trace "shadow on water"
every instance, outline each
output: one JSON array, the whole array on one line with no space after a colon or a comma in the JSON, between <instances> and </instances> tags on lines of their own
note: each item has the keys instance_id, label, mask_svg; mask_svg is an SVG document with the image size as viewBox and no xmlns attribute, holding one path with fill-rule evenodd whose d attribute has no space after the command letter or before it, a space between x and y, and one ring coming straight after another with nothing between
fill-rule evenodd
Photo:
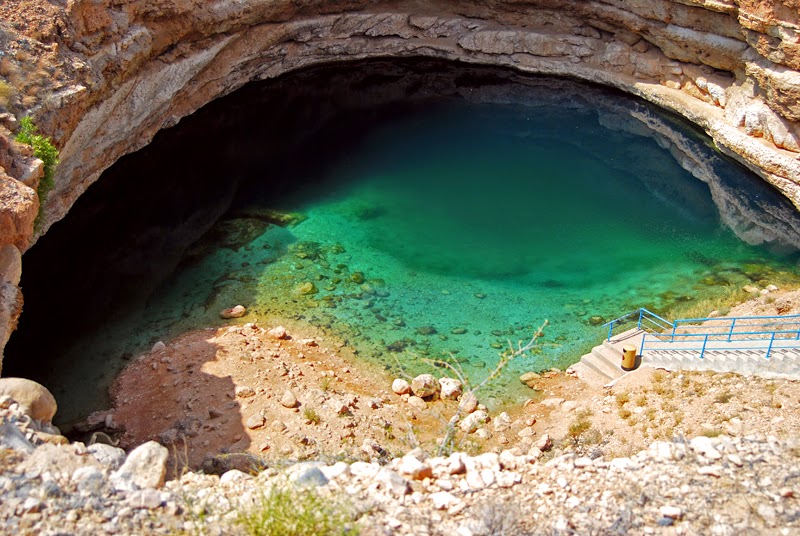
<instances>
[{"instance_id":1,"label":"shadow on water","mask_svg":"<svg viewBox=\"0 0 800 536\"><path fill-rule=\"evenodd\" d=\"M518 103L551 127L523 126L514 121L512 137L524 141L539 140L577 151L592 151L575 138L576 128L614 129L633 142L608 166L619 170L631 188L647 190L663 203L704 224L709 218L708 188L717 204L726 206L723 221L743 236L790 249L800 244L800 225L795 211L787 201L753 175L709 150L686 124L615 91L564 80L525 77L507 71L426 60L378 61L308 70L247 87L213 103L156 136L147 148L121 159L87 190L63 221L58 223L25 255L22 285L26 309L5 353L5 374L31 377L50 387L63 407L58 417L65 424L108 405L107 388L122 366L161 338L179 335L172 329L221 325L213 292L233 281L256 281L267 272L266 266L283 260L296 240L290 217L270 209L287 209L337 196L348 184L331 177L330 170L346 167L380 127L404 119L439 113L453 102L495 103L494 113L514 115ZM267 234L274 238L276 247L263 246L258 266L240 266L245 275L227 272L210 283L204 301L182 307L182 322L163 326L146 315L148 305L168 294L189 301L198 297L174 284L180 273L201 264L209 254L246 249L256 237ZM694 165L702 179L680 188L664 178L656 145L668 145L676 160L694 162L687 154L703 154ZM672 141L654 137L635 116L656 113L676 131ZM387 218L392 207L368 206L354 211L362 224ZM544 277L538 285L554 292L570 285L563 277ZM631 174L627 168L633 158L647 163L647 173ZM577 113L571 124L558 115L566 108ZM431 267L451 271L453 263L440 261ZM410 243L409 258L420 258L420 250ZM508 267L509 278L530 265ZM485 123L502 135L502 122ZM475 190L472 201L484 199L484 191ZM469 129L459 133L468 148ZM643 136L657 142L633 143ZM420 179L422 188L436 188ZM591 126L580 117L592 117ZM480 225L474 235L482 239ZM217 385L222 392L231 386Z\"/></svg>"}]
</instances>

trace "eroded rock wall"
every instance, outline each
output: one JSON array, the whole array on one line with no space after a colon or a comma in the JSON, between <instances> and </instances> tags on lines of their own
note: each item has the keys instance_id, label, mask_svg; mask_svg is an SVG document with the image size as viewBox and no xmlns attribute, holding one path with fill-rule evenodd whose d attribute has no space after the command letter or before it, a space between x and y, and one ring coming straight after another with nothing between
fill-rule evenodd
<instances>
[{"instance_id":1,"label":"eroded rock wall","mask_svg":"<svg viewBox=\"0 0 800 536\"><path fill-rule=\"evenodd\" d=\"M572 76L620 88L687 117L711 135L720 149L738 159L775 186L800 207L800 53L800 3L796 0L629 0L562 1L556 0L412 1L350 0L332 3L307 0L144 0L132 3L107 0L70 0L63 5L42 0L26 0L0 5L3 30L0 45L14 50L0 69L24 68L24 63L53 67L51 75L26 86L27 99L17 99L17 112L31 106L43 132L53 136L62 153L55 186L44 205L41 232L65 215L78 197L119 157L145 146L160 129L172 125L201 106L248 83L310 65L375 57L429 56L480 64L505 65L526 72ZM3 195L0 222L18 221L16 209L24 203L28 212L36 205L26 190ZM34 231L27 221L23 226L3 224L0 242L25 250Z\"/></svg>"}]
</instances>

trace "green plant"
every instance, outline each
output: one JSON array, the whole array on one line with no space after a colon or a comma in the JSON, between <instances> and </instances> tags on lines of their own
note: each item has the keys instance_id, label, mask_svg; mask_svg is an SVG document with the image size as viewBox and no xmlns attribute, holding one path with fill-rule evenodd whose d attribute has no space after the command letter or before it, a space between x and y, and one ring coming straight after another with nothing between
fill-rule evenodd
<instances>
[{"instance_id":1,"label":"green plant","mask_svg":"<svg viewBox=\"0 0 800 536\"><path fill-rule=\"evenodd\" d=\"M321 418L319 414L312 408L305 408L303 413L306 421L311 424L316 425L321 422Z\"/></svg>"},{"instance_id":2,"label":"green plant","mask_svg":"<svg viewBox=\"0 0 800 536\"><path fill-rule=\"evenodd\" d=\"M591 421L590 419L592 412L588 410L582 410L577 413L574 420L570 425L568 431L568 435L574 439L577 439L591 428Z\"/></svg>"},{"instance_id":3,"label":"green plant","mask_svg":"<svg viewBox=\"0 0 800 536\"><path fill-rule=\"evenodd\" d=\"M332 386L333 378L329 376L325 376L321 378L320 385L322 391L326 392L330 391Z\"/></svg>"},{"instance_id":4,"label":"green plant","mask_svg":"<svg viewBox=\"0 0 800 536\"><path fill-rule=\"evenodd\" d=\"M14 92L13 88L7 81L0 80L0 107L8 107L9 103Z\"/></svg>"},{"instance_id":5,"label":"green plant","mask_svg":"<svg viewBox=\"0 0 800 536\"><path fill-rule=\"evenodd\" d=\"M725 390L715 396L715 402L720 403L727 403L733 398L733 394L726 390Z\"/></svg>"},{"instance_id":6,"label":"green plant","mask_svg":"<svg viewBox=\"0 0 800 536\"><path fill-rule=\"evenodd\" d=\"M322 497L319 492L311 488L296 488L290 485L274 487L260 496L253 507L246 509L238 515L236 521L251 536L313 536L350 535L358 534L358 527L354 522L354 516L349 505L335 498Z\"/></svg>"},{"instance_id":7,"label":"green plant","mask_svg":"<svg viewBox=\"0 0 800 536\"><path fill-rule=\"evenodd\" d=\"M54 181L55 171L59 161L59 151L53 144L50 138L45 137L38 133L38 129L30 117L25 117L20 120L20 129L16 137L16 141L22 143L30 145L33 149L34 155L42 161L44 165L44 175L39 184L37 191L39 197L40 207L39 213L34 224L35 230L41 226L42 207L47 196L54 186Z\"/></svg>"}]
</instances>

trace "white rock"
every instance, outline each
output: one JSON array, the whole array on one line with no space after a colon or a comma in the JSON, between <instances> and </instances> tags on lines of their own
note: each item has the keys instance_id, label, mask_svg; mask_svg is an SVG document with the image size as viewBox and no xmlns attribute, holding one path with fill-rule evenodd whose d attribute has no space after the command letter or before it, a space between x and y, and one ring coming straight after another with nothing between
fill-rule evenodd
<instances>
[{"instance_id":1,"label":"white rock","mask_svg":"<svg viewBox=\"0 0 800 536\"><path fill-rule=\"evenodd\" d=\"M410 492L410 485L408 481L400 475L386 467L381 467L374 476L374 480L398 497L402 497Z\"/></svg>"},{"instance_id":2,"label":"white rock","mask_svg":"<svg viewBox=\"0 0 800 536\"><path fill-rule=\"evenodd\" d=\"M277 326L277 327L270 329L267 333L269 337L280 340L287 339L288 335L285 327L281 326Z\"/></svg>"},{"instance_id":3,"label":"white rock","mask_svg":"<svg viewBox=\"0 0 800 536\"><path fill-rule=\"evenodd\" d=\"M462 501L447 491L441 491L439 492L430 493L429 498L433 504L434 508L438 510L446 510Z\"/></svg>"},{"instance_id":4,"label":"white rock","mask_svg":"<svg viewBox=\"0 0 800 536\"><path fill-rule=\"evenodd\" d=\"M162 341L157 341L153 346L151 350L151 353L155 353L163 351L166 349L166 344Z\"/></svg>"},{"instance_id":5,"label":"white rock","mask_svg":"<svg viewBox=\"0 0 800 536\"><path fill-rule=\"evenodd\" d=\"M467 434L475 432L480 426L487 422L488 418L488 414L484 411L480 410L476 410L475 412L471 413L464 418L459 425L462 430Z\"/></svg>"},{"instance_id":6,"label":"white rock","mask_svg":"<svg viewBox=\"0 0 800 536\"><path fill-rule=\"evenodd\" d=\"M417 409L423 410L427 408L427 403L421 397L415 396L410 396L407 401L409 405Z\"/></svg>"},{"instance_id":7,"label":"white rock","mask_svg":"<svg viewBox=\"0 0 800 536\"><path fill-rule=\"evenodd\" d=\"M476 490L486 487L479 471L468 471L466 475L465 481L469 489Z\"/></svg>"},{"instance_id":8,"label":"white rock","mask_svg":"<svg viewBox=\"0 0 800 536\"><path fill-rule=\"evenodd\" d=\"M439 378L440 392L440 396L444 399L456 400L462 393L462 384L460 380L449 378Z\"/></svg>"},{"instance_id":9,"label":"white rock","mask_svg":"<svg viewBox=\"0 0 800 536\"><path fill-rule=\"evenodd\" d=\"M376 476L381 469L380 465L364 462L354 462L349 466L350 473L357 478L370 479Z\"/></svg>"},{"instance_id":10,"label":"white rock","mask_svg":"<svg viewBox=\"0 0 800 536\"><path fill-rule=\"evenodd\" d=\"M660 514L664 517L675 519L680 519L682 515L682 510L678 507L667 505L660 507Z\"/></svg>"},{"instance_id":11,"label":"white rock","mask_svg":"<svg viewBox=\"0 0 800 536\"><path fill-rule=\"evenodd\" d=\"M119 468L125 460L126 454L123 449L103 443L96 443L87 446L87 452L99 462L103 465L112 469L115 470Z\"/></svg>"},{"instance_id":12,"label":"white rock","mask_svg":"<svg viewBox=\"0 0 800 536\"><path fill-rule=\"evenodd\" d=\"M421 374L413 379L410 386L414 395L422 398L434 395L438 390L438 383L434 376L430 374Z\"/></svg>"},{"instance_id":13,"label":"white rock","mask_svg":"<svg viewBox=\"0 0 800 536\"><path fill-rule=\"evenodd\" d=\"M280 403L283 407L288 408L293 408L297 406L298 402L297 398L290 390L286 390L281 398Z\"/></svg>"},{"instance_id":14,"label":"white rock","mask_svg":"<svg viewBox=\"0 0 800 536\"><path fill-rule=\"evenodd\" d=\"M557 407L564 403L566 399L560 398L548 398L541 401L540 404L546 407Z\"/></svg>"},{"instance_id":15,"label":"white rock","mask_svg":"<svg viewBox=\"0 0 800 536\"><path fill-rule=\"evenodd\" d=\"M409 454L401 458L398 465L398 472L403 475L406 475L416 480L420 480L434 476L433 475L433 471L429 464L422 462L412 455Z\"/></svg>"},{"instance_id":16,"label":"white rock","mask_svg":"<svg viewBox=\"0 0 800 536\"><path fill-rule=\"evenodd\" d=\"M477 410L478 402L477 398L474 393L470 391L464 395L459 403L459 411L463 414L470 414Z\"/></svg>"},{"instance_id":17,"label":"white rock","mask_svg":"<svg viewBox=\"0 0 800 536\"><path fill-rule=\"evenodd\" d=\"M525 427L518 431L517 436L521 438L524 438L531 437L535 434L535 430L533 428L529 427Z\"/></svg>"},{"instance_id":18,"label":"white rock","mask_svg":"<svg viewBox=\"0 0 800 536\"><path fill-rule=\"evenodd\" d=\"M160 493L154 489L144 489L132 492L126 499L127 504L134 508L141 509L147 509L152 510L162 506L163 501Z\"/></svg>"},{"instance_id":19,"label":"white rock","mask_svg":"<svg viewBox=\"0 0 800 536\"><path fill-rule=\"evenodd\" d=\"M230 483L253 479L251 478L253 477L241 471L236 469L231 470L227 471L221 476L219 480L220 484L226 484Z\"/></svg>"},{"instance_id":20,"label":"white rock","mask_svg":"<svg viewBox=\"0 0 800 536\"><path fill-rule=\"evenodd\" d=\"M507 412L501 412L498 416L494 418L492 423L494 428L495 432L501 432L506 430L509 428L512 421L510 417Z\"/></svg>"},{"instance_id":21,"label":"white rock","mask_svg":"<svg viewBox=\"0 0 800 536\"><path fill-rule=\"evenodd\" d=\"M551 449L553 444L552 440L549 434L544 434L534 443L533 447L537 449L542 452L545 452Z\"/></svg>"},{"instance_id":22,"label":"white rock","mask_svg":"<svg viewBox=\"0 0 800 536\"><path fill-rule=\"evenodd\" d=\"M256 392L252 387L246 386L237 386L235 389L235 396L238 398L249 398L255 396Z\"/></svg>"},{"instance_id":23,"label":"white rock","mask_svg":"<svg viewBox=\"0 0 800 536\"><path fill-rule=\"evenodd\" d=\"M230 319L243 317L247 312L246 308L241 305L236 305L234 307L222 310L220 313L220 317L224 319Z\"/></svg>"},{"instance_id":24,"label":"white rock","mask_svg":"<svg viewBox=\"0 0 800 536\"><path fill-rule=\"evenodd\" d=\"M143 488L159 488L164 484L168 452L166 448L154 441L149 441L139 446L130 453L121 468L111 475L111 480L115 488L122 491L131 491Z\"/></svg>"},{"instance_id":25,"label":"white rock","mask_svg":"<svg viewBox=\"0 0 800 536\"><path fill-rule=\"evenodd\" d=\"M398 395L408 394L411 390L410 384L406 380L398 378L394 380L391 387L393 392Z\"/></svg>"},{"instance_id":26,"label":"white rock","mask_svg":"<svg viewBox=\"0 0 800 536\"><path fill-rule=\"evenodd\" d=\"M106 477L100 469L92 466L83 466L75 470L70 478L75 484L79 492L95 495L101 491L106 482Z\"/></svg>"},{"instance_id":27,"label":"white rock","mask_svg":"<svg viewBox=\"0 0 800 536\"><path fill-rule=\"evenodd\" d=\"M502 488L509 488L522 481L522 477L519 473L512 471L504 471L496 474L496 481L498 486Z\"/></svg>"}]
</instances>

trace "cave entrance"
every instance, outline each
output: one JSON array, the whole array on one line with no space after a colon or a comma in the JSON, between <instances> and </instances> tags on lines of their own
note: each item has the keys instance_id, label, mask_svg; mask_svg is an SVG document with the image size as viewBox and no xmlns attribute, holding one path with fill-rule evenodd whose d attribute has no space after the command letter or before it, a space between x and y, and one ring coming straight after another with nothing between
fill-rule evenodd
<instances>
[{"instance_id":1,"label":"cave entrance","mask_svg":"<svg viewBox=\"0 0 800 536\"><path fill-rule=\"evenodd\" d=\"M706 138L676 118L626 94L572 80L525 76L505 70L428 60L375 60L306 70L247 87L213 103L160 134L147 148L119 160L27 254L22 284L26 299L24 315L6 350L5 373L33 378L51 388L60 404L59 423L67 424L108 405L107 389L122 366L155 343L188 331L224 325L219 311L240 303L249 309L242 322L308 324L355 348L360 356L392 370L398 362L415 372L424 358L450 356L476 378L492 368L506 342L527 338L545 317L551 323L537 352L514 363L488 393L489 401L524 395L515 376L521 372L571 364L599 339L601 323L640 306L667 314L708 314L710 305L740 298L742 285L796 281L797 215L792 206L764 182L714 150Z\"/></svg>"}]
</instances>

